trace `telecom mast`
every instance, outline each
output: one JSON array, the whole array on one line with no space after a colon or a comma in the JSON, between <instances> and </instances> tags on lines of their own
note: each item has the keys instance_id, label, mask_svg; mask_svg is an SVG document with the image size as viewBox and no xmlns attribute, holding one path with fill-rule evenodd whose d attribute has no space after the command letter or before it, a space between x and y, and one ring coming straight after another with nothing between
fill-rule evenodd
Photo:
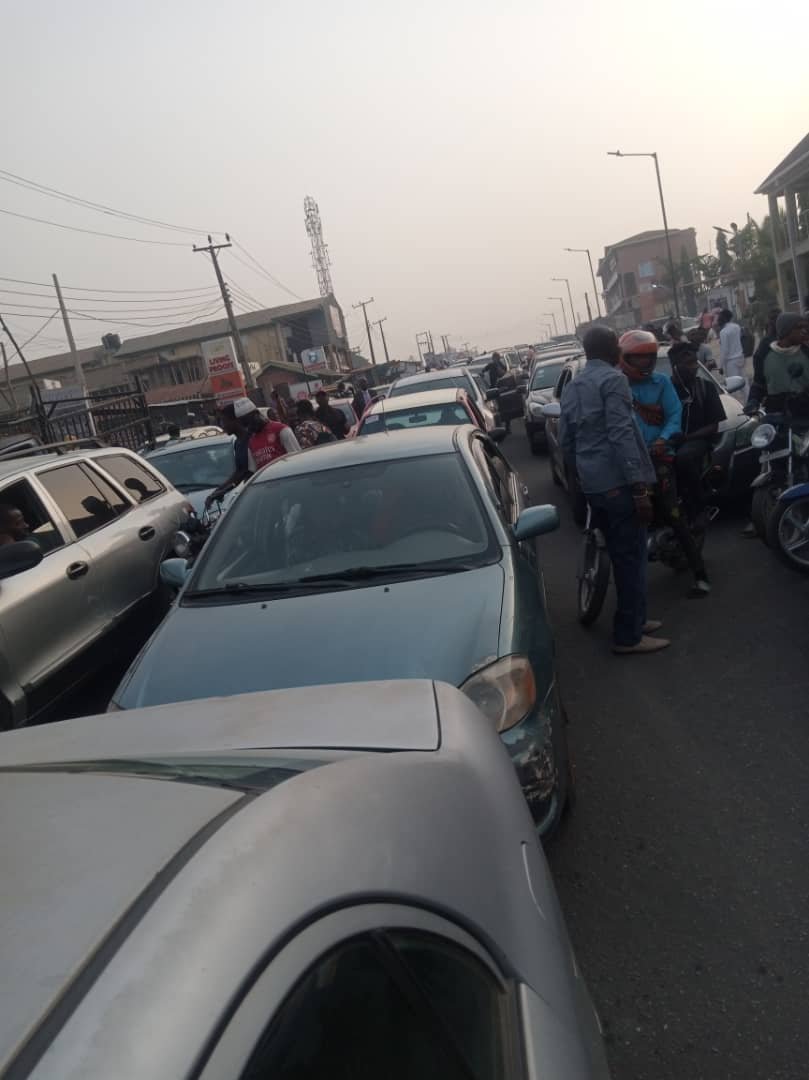
<instances>
[{"instance_id":1,"label":"telecom mast","mask_svg":"<svg viewBox=\"0 0 809 1080\"><path fill-rule=\"evenodd\" d=\"M322 226L317 202L310 196L304 198L305 224L311 244L312 265L316 272L320 295L325 297L333 293L333 287L329 268L331 264L327 246L323 239Z\"/></svg>"}]
</instances>

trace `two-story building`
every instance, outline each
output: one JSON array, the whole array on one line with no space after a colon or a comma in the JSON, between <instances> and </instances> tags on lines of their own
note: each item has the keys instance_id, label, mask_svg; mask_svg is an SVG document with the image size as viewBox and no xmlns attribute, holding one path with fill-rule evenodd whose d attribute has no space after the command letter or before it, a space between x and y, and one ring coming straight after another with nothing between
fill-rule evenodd
<instances>
[{"instance_id":1,"label":"two-story building","mask_svg":"<svg viewBox=\"0 0 809 1080\"><path fill-rule=\"evenodd\" d=\"M668 254L664 230L648 230L606 247L598 266L598 274L601 279L606 312L612 325L617 329L639 326L654 319L664 317L673 310L673 299L668 268ZM690 261L697 256L696 234L693 228L668 230L675 267L680 266L683 251Z\"/></svg>"},{"instance_id":2,"label":"two-story building","mask_svg":"<svg viewBox=\"0 0 809 1080\"><path fill-rule=\"evenodd\" d=\"M768 196L769 220L775 255L780 304L783 310L801 311L809 305L809 192L809 134L807 134L777 166L759 186L755 193Z\"/></svg>"}]
</instances>

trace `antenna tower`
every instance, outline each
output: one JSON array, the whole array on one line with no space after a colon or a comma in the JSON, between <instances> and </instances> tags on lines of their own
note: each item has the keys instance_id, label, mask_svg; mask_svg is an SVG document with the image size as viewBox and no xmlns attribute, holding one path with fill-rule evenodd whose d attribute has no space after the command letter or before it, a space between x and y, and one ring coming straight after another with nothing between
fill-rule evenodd
<instances>
[{"instance_id":1,"label":"antenna tower","mask_svg":"<svg viewBox=\"0 0 809 1080\"><path fill-rule=\"evenodd\" d=\"M327 246L323 239L322 225L317 202L310 196L306 196L304 200L304 206L306 230L311 242L312 265L316 272L320 296L326 296L333 293L333 287L329 268L331 264Z\"/></svg>"}]
</instances>

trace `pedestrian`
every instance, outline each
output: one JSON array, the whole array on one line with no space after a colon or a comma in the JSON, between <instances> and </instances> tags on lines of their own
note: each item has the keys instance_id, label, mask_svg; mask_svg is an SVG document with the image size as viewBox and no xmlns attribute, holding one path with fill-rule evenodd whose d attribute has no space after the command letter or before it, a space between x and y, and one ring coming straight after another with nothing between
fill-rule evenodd
<instances>
[{"instance_id":1,"label":"pedestrian","mask_svg":"<svg viewBox=\"0 0 809 1080\"><path fill-rule=\"evenodd\" d=\"M506 374L506 366L501 356L498 352L494 352L488 364L482 369L484 374L488 376L490 388L495 388L500 378Z\"/></svg>"},{"instance_id":2,"label":"pedestrian","mask_svg":"<svg viewBox=\"0 0 809 1080\"><path fill-rule=\"evenodd\" d=\"M176 423L172 423L167 426L166 431L169 442L179 440L181 437L181 429Z\"/></svg>"},{"instance_id":3,"label":"pedestrian","mask_svg":"<svg viewBox=\"0 0 809 1080\"><path fill-rule=\"evenodd\" d=\"M688 342L694 345L696 352L698 362L702 364L710 371L716 370L717 365L711 348L707 343L708 331L700 326L688 331L687 336Z\"/></svg>"},{"instance_id":4,"label":"pedestrian","mask_svg":"<svg viewBox=\"0 0 809 1080\"><path fill-rule=\"evenodd\" d=\"M560 439L564 455L577 470L579 481L590 505L595 523L604 533L612 563L618 601L613 626L613 652L626 654L655 652L670 645L668 640L651 636L662 624L646 618L647 526L654 516L649 488L655 482L655 472L634 415L632 397L627 380L618 368L621 355L616 334L605 326L595 326L586 332L582 342L587 361L580 375L568 383L561 397Z\"/></svg>"},{"instance_id":5,"label":"pedestrian","mask_svg":"<svg viewBox=\"0 0 809 1080\"><path fill-rule=\"evenodd\" d=\"M304 449L336 441L336 437L330 429L315 416L315 410L310 399L303 399L296 404L296 418L294 426L295 435L301 448Z\"/></svg>"},{"instance_id":6,"label":"pedestrian","mask_svg":"<svg viewBox=\"0 0 809 1080\"><path fill-rule=\"evenodd\" d=\"M665 332L667 336L672 343L677 343L683 341L683 333L681 327L676 321L672 320L665 328Z\"/></svg>"},{"instance_id":7,"label":"pedestrian","mask_svg":"<svg viewBox=\"0 0 809 1080\"><path fill-rule=\"evenodd\" d=\"M271 392L271 401L273 410L279 422L286 424L289 422L290 406L281 395L279 390L274 388Z\"/></svg>"},{"instance_id":8,"label":"pedestrian","mask_svg":"<svg viewBox=\"0 0 809 1080\"><path fill-rule=\"evenodd\" d=\"M699 319L699 325L701 329L705 331L707 341L708 332L713 328L714 317L706 306L702 312Z\"/></svg>"},{"instance_id":9,"label":"pedestrian","mask_svg":"<svg viewBox=\"0 0 809 1080\"><path fill-rule=\"evenodd\" d=\"M235 489L250 477L249 443L250 433L243 422L241 416L237 417L235 410L235 402L229 402L223 406L219 413L219 423L225 433L233 437L234 471L228 478L206 497L205 508L209 509L213 503L220 500L229 492ZM249 399L237 399L243 401Z\"/></svg>"},{"instance_id":10,"label":"pedestrian","mask_svg":"<svg viewBox=\"0 0 809 1080\"><path fill-rule=\"evenodd\" d=\"M747 386L745 372L745 359L742 341L741 327L734 320L730 309L723 309L718 316L720 351L720 368L726 379L733 376L739 376L745 379L745 387L739 391L743 405L747 398Z\"/></svg>"},{"instance_id":11,"label":"pedestrian","mask_svg":"<svg viewBox=\"0 0 809 1080\"><path fill-rule=\"evenodd\" d=\"M317 407L315 411L316 418L329 429L338 440L344 439L348 432L347 420L342 410L330 405L328 392L321 388L316 394Z\"/></svg>"},{"instance_id":12,"label":"pedestrian","mask_svg":"<svg viewBox=\"0 0 809 1080\"><path fill-rule=\"evenodd\" d=\"M289 426L280 421L264 419L253 402L247 397L237 399L234 403L234 416L242 421L249 434L248 449L256 470L284 455L300 449L296 436Z\"/></svg>"},{"instance_id":13,"label":"pedestrian","mask_svg":"<svg viewBox=\"0 0 809 1080\"><path fill-rule=\"evenodd\" d=\"M705 507L703 473L711 455L719 424L726 419L718 388L712 380L699 377L697 347L690 342L681 342L672 346L669 352L672 368L672 382L682 404L681 432L670 439L676 448L675 469L678 488L681 492L689 520L699 528L705 528Z\"/></svg>"},{"instance_id":14,"label":"pedestrian","mask_svg":"<svg viewBox=\"0 0 809 1080\"><path fill-rule=\"evenodd\" d=\"M360 419L372 401L372 397L368 389L368 383L366 378L360 378L358 388L353 399L353 406L356 414Z\"/></svg>"}]
</instances>

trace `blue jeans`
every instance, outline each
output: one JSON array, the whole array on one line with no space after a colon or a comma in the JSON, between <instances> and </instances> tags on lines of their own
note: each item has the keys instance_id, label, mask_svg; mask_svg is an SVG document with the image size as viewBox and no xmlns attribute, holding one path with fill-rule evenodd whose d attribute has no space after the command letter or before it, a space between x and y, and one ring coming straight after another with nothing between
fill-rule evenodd
<instances>
[{"instance_id":1,"label":"blue jeans","mask_svg":"<svg viewBox=\"0 0 809 1080\"><path fill-rule=\"evenodd\" d=\"M617 603L613 627L613 637L615 645L630 646L637 644L642 636L642 628L647 618L646 609L647 529L638 520L630 487L622 487L609 492L586 495L592 510L592 523L604 533L612 565L617 597Z\"/></svg>"}]
</instances>

